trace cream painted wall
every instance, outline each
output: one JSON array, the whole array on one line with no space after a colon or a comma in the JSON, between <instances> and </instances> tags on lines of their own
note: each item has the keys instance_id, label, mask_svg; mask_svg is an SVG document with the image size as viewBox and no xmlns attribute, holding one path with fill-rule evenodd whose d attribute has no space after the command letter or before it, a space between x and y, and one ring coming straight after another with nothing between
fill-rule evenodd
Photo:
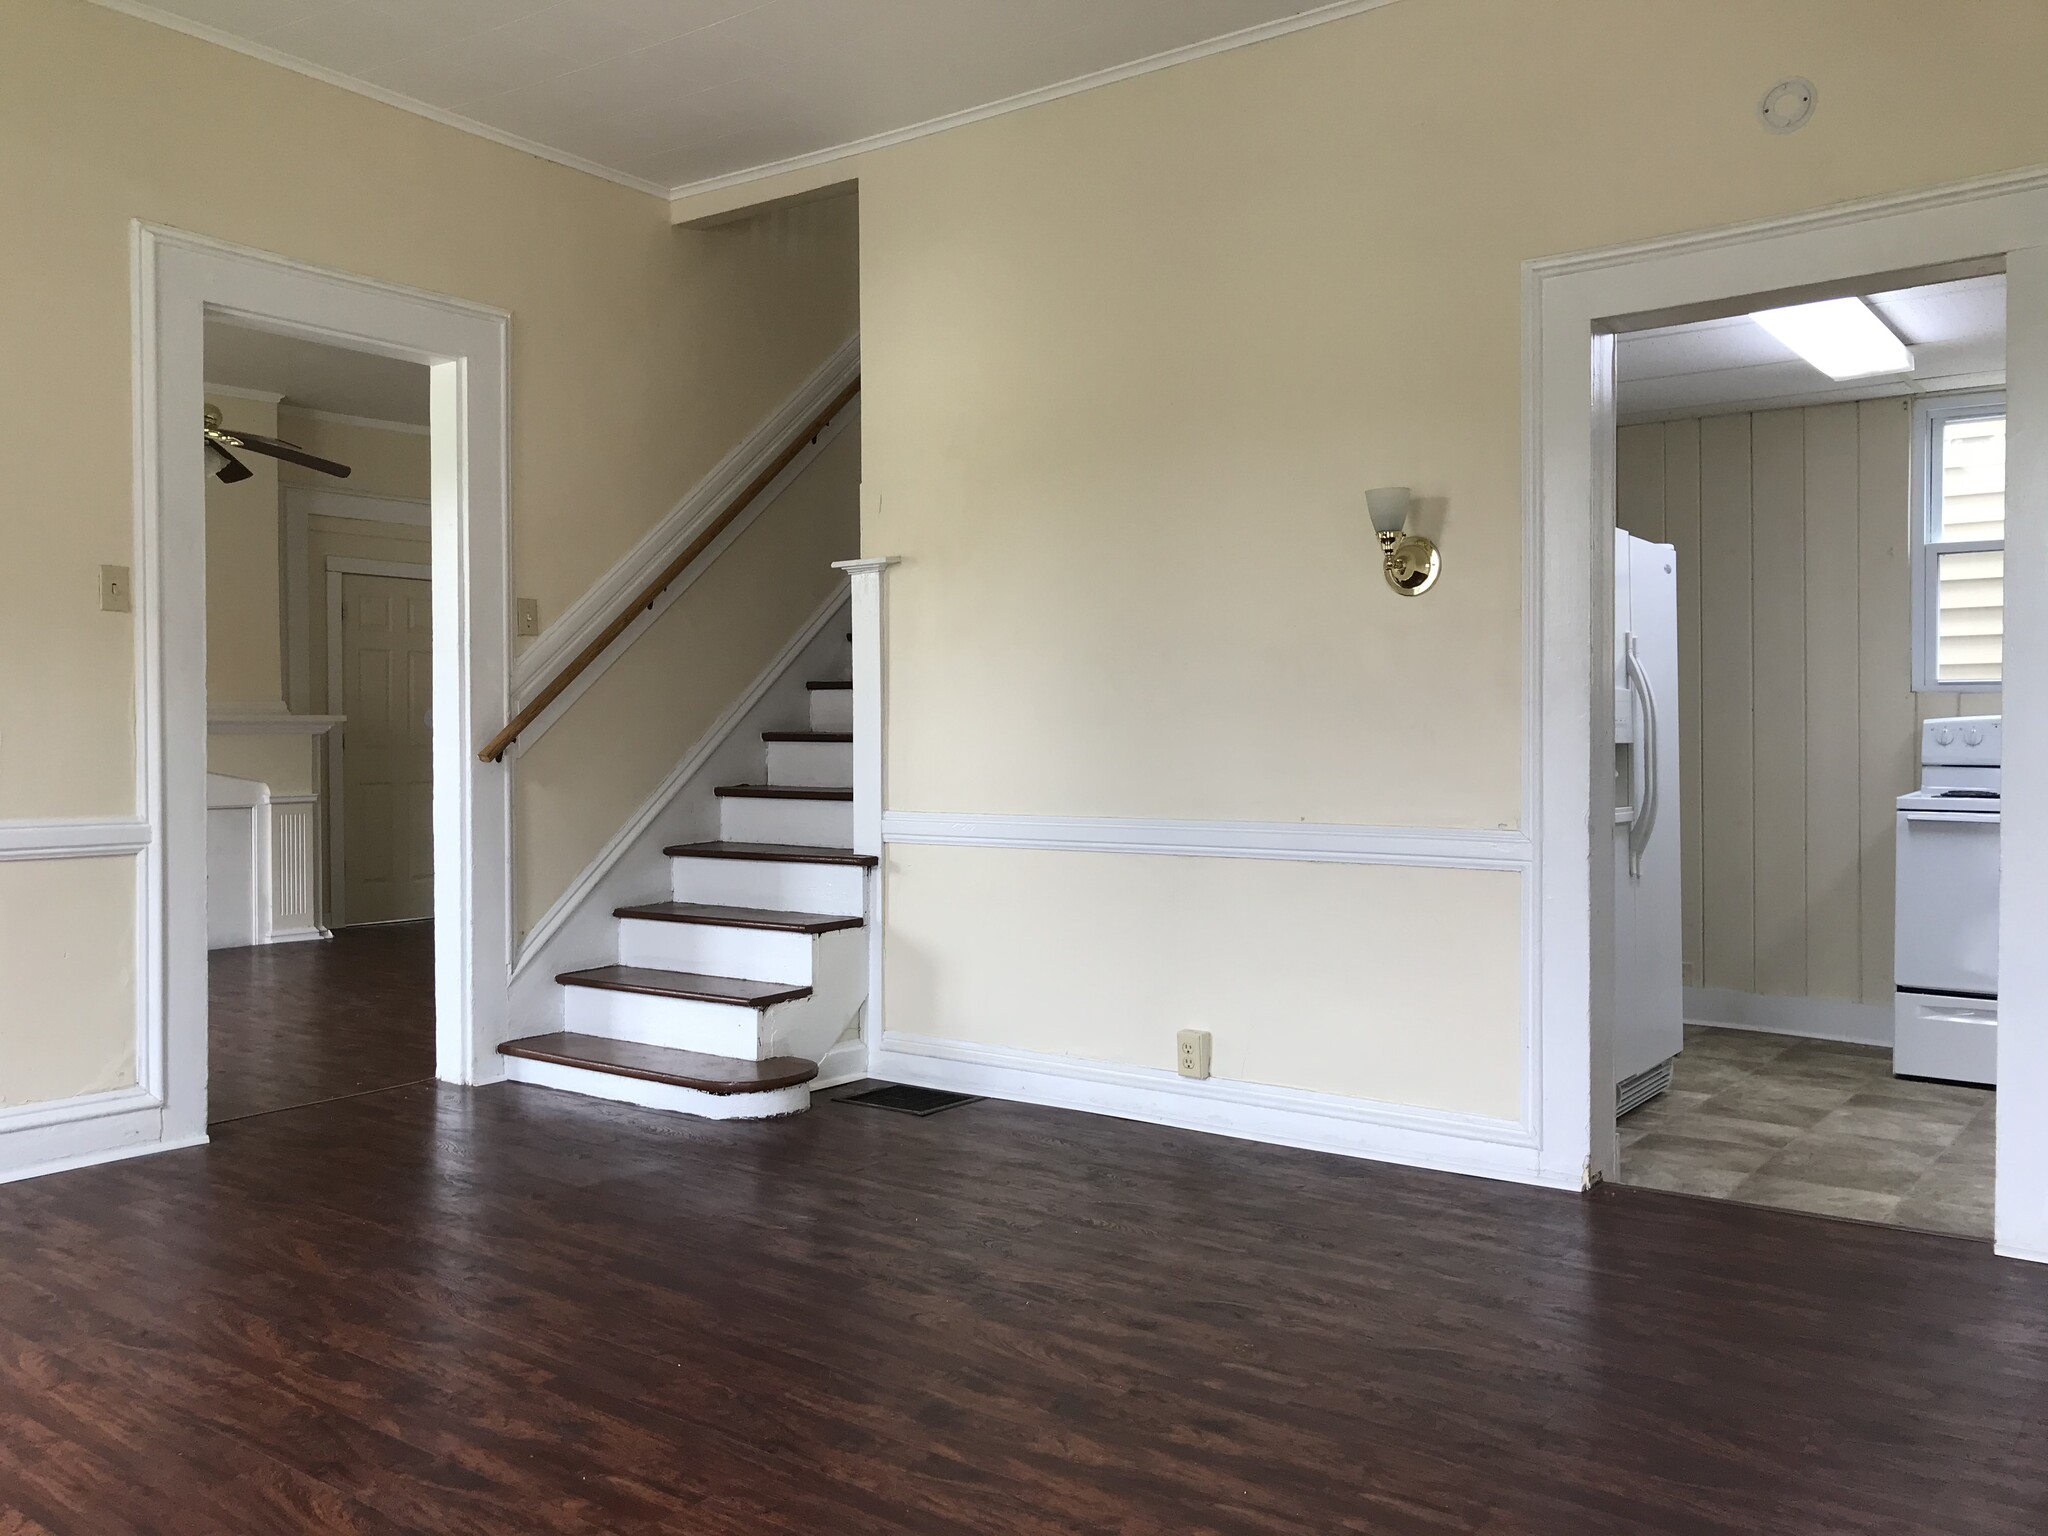
<instances>
[{"instance_id":1,"label":"cream painted wall","mask_svg":"<svg viewBox=\"0 0 2048 1536\"><path fill-rule=\"evenodd\" d=\"M1680 606L1680 728L1686 961L1696 985L1767 995L1888 1003L1892 995L1894 799L1917 783L1917 724L1931 715L1998 711L1998 694L1913 693L1909 649L1911 598L1909 556L1910 402L1885 400L1627 426L1617 434L1617 520L1632 533L1678 549Z\"/></svg>"},{"instance_id":2,"label":"cream painted wall","mask_svg":"<svg viewBox=\"0 0 2048 1536\"><path fill-rule=\"evenodd\" d=\"M349 465L351 476L341 480L288 463L280 466L281 483L369 495L426 500L430 491L430 438L423 432L337 421L299 409L286 402L279 407L279 435L313 453Z\"/></svg>"},{"instance_id":3,"label":"cream painted wall","mask_svg":"<svg viewBox=\"0 0 2048 1536\"><path fill-rule=\"evenodd\" d=\"M282 706L282 655L280 637L279 462L259 454L237 455L253 473L249 479L229 484L209 476L206 486L206 558L209 703L214 706ZM276 406L248 399L208 394L207 403L221 411L224 427L270 436L279 433Z\"/></svg>"},{"instance_id":4,"label":"cream painted wall","mask_svg":"<svg viewBox=\"0 0 2048 1536\"><path fill-rule=\"evenodd\" d=\"M0 355L35 358L34 369L0 371L0 449L9 465L0 601L0 820L130 817L136 808L135 619L97 611L98 565L133 564L130 221L144 219L357 274L500 306L512 314L510 485L512 582L550 617L560 613L857 328L857 224L851 200L820 201L712 232L673 229L665 203L80 0L10 0L0 12ZM73 864L17 863L6 875L18 903L51 917L131 1006L134 921L124 907L83 897ZM33 1079L38 1098L83 1091L104 1077L101 1048L84 1037ZM30 1038L71 1038L12 1009L0 1016L0 1057L7 1079ZM0 948L0 994L26 996L40 952ZM573 774L574 733L560 735L555 795ZM618 743L595 736L580 744L592 769L606 766Z\"/></svg>"},{"instance_id":5,"label":"cream painted wall","mask_svg":"<svg viewBox=\"0 0 2048 1536\"><path fill-rule=\"evenodd\" d=\"M2048 106L2034 80L2048 47L2048 8L2031 0L1585 1L1407 0L1350 19L874 153L860 162L866 458L863 553L892 556L888 805L897 810L1497 827L1519 822L1521 773L1520 268L1524 260L2048 162ZM1014 915L996 878L920 899L920 855L902 855L912 896L888 921L909 925L928 975L890 995L890 1028L1035 1049L1072 1039L1054 1010L1003 1006L1007 959L983 931L991 911ZM1496 1074L1515 1071L1509 994L1465 991L1461 978L1507 965L1516 932L1425 905L1432 875L1391 869L1371 878L1440 914L1420 948L1431 977L1429 1053L1467 1067L1433 1103L1480 1110L1502 1101ZM1271 1015L1244 1002L1269 957L1247 943L1205 960L1204 977L1243 1011L1218 1016L1218 1060L1259 1039L1265 1075L1309 1072L1345 1016L1364 1037L1344 1090L1377 1099L1420 1095L1390 1015L1326 982L1320 1006ZM1446 563L1440 588L1413 603L1381 585L1360 493L1385 482L1415 486ZM1115 939L1123 971L1175 998L1185 909L1169 901L1119 909ZM1227 860L1194 875L1233 912L1270 900L1257 932L1320 931L1327 893L1265 884L1255 864ZM1042 905L1086 904L1112 858L992 852L985 867L1030 865ZM1152 1062L1181 1020L1136 983L1105 1052ZM1766 133L1753 107L1772 80L1796 72L1816 80L1821 110L1798 134ZM1899 110L1917 100L1967 104L1937 115Z\"/></svg>"},{"instance_id":6,"label":"cream painted wall","mask_svg":"<svg viewBox=\"0 0 2048 1536\"><path fill-rule=\"evenodd\" d=\"M0 1009L0 1109L135 1084L135 972L130 942L109 947L106 933L134 933L136 864L130 856L35 863L0 861L0 976L5 978L5 1007Z\"/></svg>"},{"instance_id":7,"label":"cream painted wall","mask_svg":"<svg viewBox=\"0 0 2048 1536\"><path fill-rule=\"evenodd\" d=\"M1178 1028L1213 1031L1212 1077L1509 1118L1519 1117L1519 877L1513 873L1238 859L893 845L888 854L887 983L891 1030L1172 1071ZM1448 971L1423 962L1449 930L1468 935L1473 962Z\"/></svg>"},{"instance_id":8,"label":"cream painted wall","mask_svg":"<svg viewBox=\"0 0 2048 1536\"><path fill-rule=\"evenodd\" d=\"M523 791L515 807L515 830L523 856L515 872L518 937L522 938L823 602L846 582L829 564L857 554L861 453L858 429L843 430L777 499L517 761Z\"/></svg>"}]
</instances>

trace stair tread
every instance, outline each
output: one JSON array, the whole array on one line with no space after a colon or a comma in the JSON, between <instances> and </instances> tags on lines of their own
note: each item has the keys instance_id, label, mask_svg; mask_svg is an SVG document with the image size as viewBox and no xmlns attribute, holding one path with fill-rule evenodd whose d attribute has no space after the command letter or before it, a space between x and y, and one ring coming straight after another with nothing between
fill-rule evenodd
<instances>
[{"instance_id":1,"label":"stair tread","mask_svg":"<svg viewBox=\"0 0 2048 1536\"><path fill-rule=\"evenodd\" d=\"M683 1087L720 1095L769 1092L803 1084L817 1077L818 1065L802 1058L778 1057L758 1061L721 1056L570 1032L562 1032L505 1042L498 1047L502 1054Z\"/></svg>"},{"instance_id":2,"label":"stair tread","mask_svg":"<svg viewBox=\"0 0 2048 1536\"><path fill-rule=\"evenodd\" d=\"M558 984L759 1008L809 997L813 990L807 986L622 965L610 965L558 974Z\"/></svg>"},{"instance_id":3,"label":"stair tread","mask_svg":"<svg viewBox=\"0 0 2048 1536\"><path fill-rule=\"evenodd\" d=\"M664 849L665 856L715 858L751 861L849 865L871 868L879 863L877 856L859 853L847 848L723 841L673 845Z\"/></svg>"},{"instance_id":4,"label":"stair tread","mask_svg":"<svg viewBox=\"0 0 2048 1536\"><path fill-rule=\"evenodd\" d=\"M807 683L807 689L814 691L843 690L850 690L854 684L849 680L815 680Z\"/></svg>"},{"instance_id":5,"label":"stair tread","mask_svg":"<svg viewBox=\"0 0 2048 1536\"><path fill-rule=\"evenodd\" d=\"M854 791L849 787L794 786L743 783L719 786L715 790L715 795L727 797L851 802Z\"/></svg>"},{"instance_id":6,"label":"stair tread","mask_svg":"<svg viewBox=\"0 0 2048 1536\"><path fill-rule=\"evenodd\" d=\"M820 731L765 731L761 735L764 742L783 743L851 744L853 737L852 732Z\"/></svg>"},{"instance_id":7,"label":"stair tread","mask_svg":"<svg viewBox=\"0 0 2048 1536\"><path fill-rule=\"evenodd\" d=\"M677 901L664 901L617 907L615 917L816 935L864 925L862 917Z\"/></svg>"}]
</instances>

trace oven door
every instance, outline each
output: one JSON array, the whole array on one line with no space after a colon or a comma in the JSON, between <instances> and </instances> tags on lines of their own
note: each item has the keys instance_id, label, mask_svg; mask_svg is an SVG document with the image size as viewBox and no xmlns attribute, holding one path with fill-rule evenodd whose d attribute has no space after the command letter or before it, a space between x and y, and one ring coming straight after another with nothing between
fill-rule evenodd
<instances>
[{"instance_id":1,"label":"oven door","mask_svg":"<svg viewBox=\"0 0 2048 1536\"><path fill-rule=\"evenodd\" d=\"M1898 988L1919 992L1982 998L1996 997L1998 960L1999 815L1907 808L1898 813L1895 915L1895 977Z\"/></svg>"}]
</instances>

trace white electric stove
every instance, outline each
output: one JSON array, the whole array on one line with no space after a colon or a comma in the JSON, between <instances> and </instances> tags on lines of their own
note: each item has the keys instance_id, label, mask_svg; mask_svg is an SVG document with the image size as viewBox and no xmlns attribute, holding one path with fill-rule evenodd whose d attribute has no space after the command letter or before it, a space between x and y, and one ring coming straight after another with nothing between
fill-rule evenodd
<instances>
[{"instance_id":1,"label":"white electric stove","mask_svg":"<svg viewBox=\"0 0 2048 1536\"><path fill-rule=\"evenodd\" d=\"M2001 717L1976 716L1930 720L1921 727L1921 787L1897 800L1894 1075L1989 1085L1996 1084L1999 856L2001 809Z\"/></svg>"}]
</instances>

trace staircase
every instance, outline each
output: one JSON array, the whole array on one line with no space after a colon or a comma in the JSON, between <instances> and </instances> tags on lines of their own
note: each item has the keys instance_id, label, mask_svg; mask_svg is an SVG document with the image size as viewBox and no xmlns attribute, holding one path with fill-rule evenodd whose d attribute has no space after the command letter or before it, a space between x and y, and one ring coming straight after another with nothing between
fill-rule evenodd
<instances>
[{"instance_id":1,"label":"staircase","mask_svg":"<svg viewBox=\"0 0 2048 1536\"><path fill-rule=\"evenodd\" d=\"M616 908L617 964L562 973L564 1031L501 1044L510 1079L710 1118L765 1118L805 1110L819 1059L855 1025L867 993L865 924L868 872L877 859L853 852L852 684L829 681L808 684L808 730L763 732L768 781L717 788L721 840L668 847L671 898Z\"/></svg>"}]
</instances>

